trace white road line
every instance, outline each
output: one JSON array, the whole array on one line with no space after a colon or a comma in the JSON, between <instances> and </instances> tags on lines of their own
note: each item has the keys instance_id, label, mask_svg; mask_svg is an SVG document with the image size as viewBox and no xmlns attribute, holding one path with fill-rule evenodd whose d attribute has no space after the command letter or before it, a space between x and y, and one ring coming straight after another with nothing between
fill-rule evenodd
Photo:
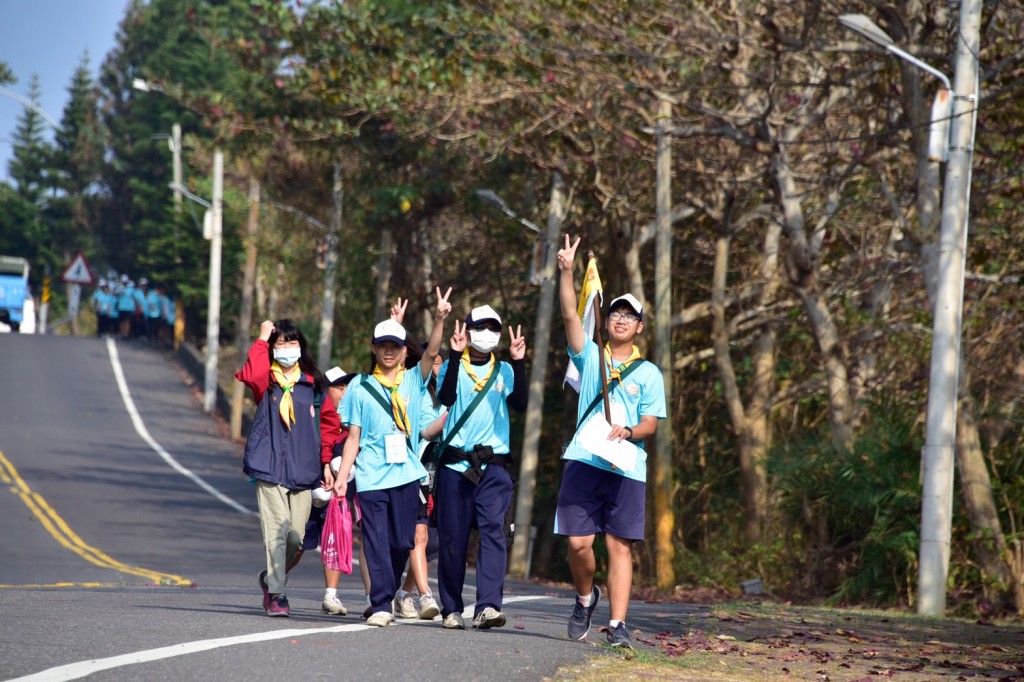
<instances>
[{"instance_id":1,"label":"white road line","mask_svg":"<svg viewBox=\"0 0 1024 682\"><path fill-rule=\"evenodd\" d=\"M50 682L80 679L100 671L192 654L230 646L312 635L363 631L377 628L363 623L341 625L323 628L278 630L231 637L195 641L106 658L89 660L51 668L19 678L13 678L7 682ZM504 604L554 598L542 595L524 595L505 598ZM393 623L402 625L421 624L426 625L433 621L404 621L397 619ZM472 616L474 605L470 604L464 611L465 618Z\"/></svg>"},{"instance_id":2,"label":"white road line","mask_svg":"<svg viewBox=\"0 0 1024 682\"><path fill-rule=\"evenodd\" d=\"M106 341L110 359L119 390L127 411L138 434L170 467L182 475L188 478L201 488L217 499L238 512L249 515L257 514L226 496L188 469L183 466L158 443L152 438L140 416L127 386L115 343L109 336Z\"/></svg>"}]
</instances>

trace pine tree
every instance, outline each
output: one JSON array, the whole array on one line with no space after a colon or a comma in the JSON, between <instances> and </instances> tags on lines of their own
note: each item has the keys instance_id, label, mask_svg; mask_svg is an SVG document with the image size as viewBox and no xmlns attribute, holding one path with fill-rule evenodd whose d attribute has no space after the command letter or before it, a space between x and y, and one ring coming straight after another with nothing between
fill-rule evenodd
<instances>
[{"instance_id":1,"label":"pine tree","mask_svg":"<svg viewBox=\"0 0 1024 682\"><path fill-rule=\"evenodd\" d=\"M41 272L44 266L55 266L57 262L50 250L52 242L47 225L46 212L49 191L53 185L47 173L48 163L52 153L52 147L45 138L47 124L42 115L35 108L25 107L18 120L12 143L12 157L8 164L8 173L13 182L13 186L5 186L0 200L0 224L6 223L12 228L1 231L8 234L5 253L27 257L32 263L34 270ZM37 108L40 91L38 75L33 75L29 84L29 99Z\"/></svg>"},{"instance_id":2,"label":"pine tree","mask_svg":"<svg viewBox=\"0 0 1024 682\"><path fill-rule=\"evenodd\" d=\"M55 140L55 149L50 162L50 172L60 192L51 200L48 211L53 241L62 245L65 250L82 250L92 255L97 255L97 245L92 235L96 222L96 189L102 167L104 141L99 119L95 86L89 70L89 56L85 53L74 73L68 88L69 96Z\"/></svg>"}]
</instances>

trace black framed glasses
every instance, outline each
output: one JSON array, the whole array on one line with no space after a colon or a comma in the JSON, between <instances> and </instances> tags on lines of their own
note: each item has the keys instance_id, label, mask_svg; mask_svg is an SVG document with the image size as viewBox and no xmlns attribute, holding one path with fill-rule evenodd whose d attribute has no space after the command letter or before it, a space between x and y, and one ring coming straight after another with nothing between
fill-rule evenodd
<instances>
[{"instance_id":1,"label":"black framed glasses","mask_svg":"<svg viewBox=\"0 0 1024 682\"><path fill-rule=\"evenodd\" d=\"M640 317L633 313L621 311L615 311L608 314L608 319L614 322L624 321L630 323L639 321Z\"/></svg>"}]
</instances>

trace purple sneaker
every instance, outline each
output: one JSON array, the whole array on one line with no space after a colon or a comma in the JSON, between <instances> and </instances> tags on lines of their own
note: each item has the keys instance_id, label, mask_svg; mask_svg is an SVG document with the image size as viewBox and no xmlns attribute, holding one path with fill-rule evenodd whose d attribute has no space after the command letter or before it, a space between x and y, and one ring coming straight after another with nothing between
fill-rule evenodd
<instances>
[{"instance_id":1,"label":"purple sneaker","mask_svg":"<svg viewBox=\"0 0 1024 682\"><path fill-rule=\"evenodd\" d=\"M258 578L259 584L262 589L263 595L263 609L269 614L271 602L270 594L266 580L267 572L266 570L262 570L259 574Z\"/></svg>"},{"instance_id":2,"label":"purple sneaker","mask_svg":"<svg viewBox=\"0 0 1024 682\"><path fill-rule=\"evenodd\" d=\"M289 604L285 594L279 594L271 596L269 607L266 614L271 617L289 617Z\"/></svg>"}]
</instances>

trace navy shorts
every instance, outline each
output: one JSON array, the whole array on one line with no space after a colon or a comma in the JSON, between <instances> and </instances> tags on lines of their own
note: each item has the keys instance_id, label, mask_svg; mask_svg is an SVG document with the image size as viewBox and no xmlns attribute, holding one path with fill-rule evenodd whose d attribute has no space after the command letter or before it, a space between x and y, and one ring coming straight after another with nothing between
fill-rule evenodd
<instances>
[{"instance_id":1,"label":"navy shorts","mask_svg":"<svg viewBox=\"0 0 1024 682\"><path fill-rule=\"evenodd\" d=\"M555 533L568 536L586 536L603 533L627 540L644 540L645 527L646 484L581 462L571 460L566 462L556 508Z\"/></svg>"}]
</instances>

